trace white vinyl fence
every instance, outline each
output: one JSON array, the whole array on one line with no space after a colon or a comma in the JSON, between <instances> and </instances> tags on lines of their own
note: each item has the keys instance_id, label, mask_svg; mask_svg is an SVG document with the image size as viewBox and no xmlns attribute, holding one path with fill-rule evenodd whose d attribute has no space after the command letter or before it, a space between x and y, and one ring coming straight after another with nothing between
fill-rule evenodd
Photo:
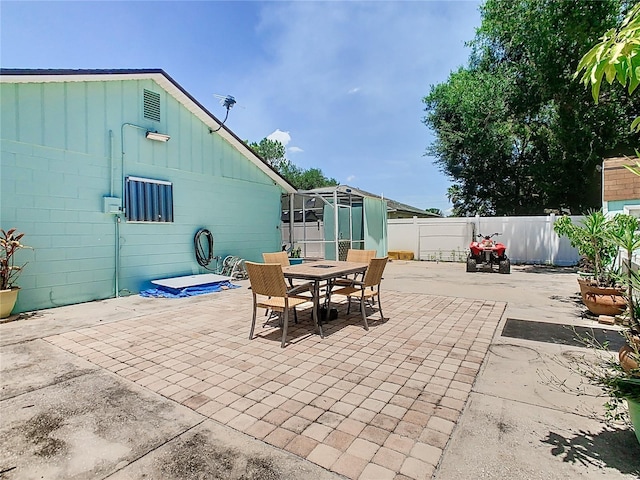
<instances>
[{"instance_id":1,"label":"white vinyl fence","mask_svg":"<svg viewBox=\"0 0 640 480\"><path fill-rule=\"evenodd\" d=\"M466 258L470 243L477 234L487 235L497 232L502 234L496 238L507 246L506 252L512 263L529 264L547 264L561 266L576 265L579 259L578 251L571 246L568 238L559 238L552 229L557 217L552 214L548 216L506 217L425 218L388 219L388 247L389 251L398 250L412 251L416 259L421 260L464 262ZM573 222L580 221L581 216L572 216Z\"/></svg>"}]
</instances>

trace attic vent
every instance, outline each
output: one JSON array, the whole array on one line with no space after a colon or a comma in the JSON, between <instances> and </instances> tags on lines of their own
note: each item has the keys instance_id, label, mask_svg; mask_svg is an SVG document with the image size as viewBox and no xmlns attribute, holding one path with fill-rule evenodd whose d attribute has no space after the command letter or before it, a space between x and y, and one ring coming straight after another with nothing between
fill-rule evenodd
<instances>
[{"instance_id":1,"label":"attic vent","mask_svg":"<svg viewBox=\"0 0 640 480\"><path fill-rule=\"evenodd\" d=\"M160 120L160 94L144 89L143 94L143 102L144 100L143 108L144 112L143 114L144 118L159 122Z\"/></svg>"}]
</instances>

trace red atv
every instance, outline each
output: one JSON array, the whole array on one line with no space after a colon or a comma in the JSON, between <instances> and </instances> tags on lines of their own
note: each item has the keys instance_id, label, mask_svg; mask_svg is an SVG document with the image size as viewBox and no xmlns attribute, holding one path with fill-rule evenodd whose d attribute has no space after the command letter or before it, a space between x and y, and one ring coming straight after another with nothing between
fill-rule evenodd
<instances>
[{"instance_id":1,"label":"red atv","mask_svg":"<svg viewBox=\"0 0 640 480\"><path fill-rule=\"evenodd\" d=\"M494 241L492 237L501 235L497 232L490 235L476 235L482 240L470 242L470 252L467 258L466 267L466 272L476 272L478 266L487 267L487 265L492 271L495 264L498 266L498 272L504 274L510 274L510 261L505 253L507 247L502 243Z\"/></svg>"}]
</instances>

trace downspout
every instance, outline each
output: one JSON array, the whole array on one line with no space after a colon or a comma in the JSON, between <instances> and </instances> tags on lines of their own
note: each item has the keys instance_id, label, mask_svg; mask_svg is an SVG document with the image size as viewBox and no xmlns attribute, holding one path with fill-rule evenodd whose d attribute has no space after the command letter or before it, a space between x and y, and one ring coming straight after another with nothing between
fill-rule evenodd
<instances>
[{"instance_id":1,"label":"downspout","mask_svg":"<svg viewBox=\"0 0 640 480\"><path fill-rule=\"evenodd\" d=\"M114 138L113 131L110 129L108 133L109 137L109 166L110 172L109 176L110 184L110 196L113 197L114 191L114 187L113 183L114 175L113 171L114 165L113 158L114 142Z\"/></svg>"},{"instance_id":2,"label":"downspout","mask_svg":"<svg viewBox=\"0 0 640 480\"><path fill-rule=\"evenodd\" d=\"M126 126L134 128L141 130L147 131L147 128L135 124L129 123L123 123L121 126L121 143L122 141L121 150L121 176L122 174L121 182L123 202L124 202L125 186L125 172L124 168L125 158L125 144L124 129Z\"/></svg>"},{"instance_id":3,"label":"downspout","mask_svg":"<svg viewBox=\"0 0 640 480\"><path fill-rule=\"evenodd\" d=\"M114 297L118 297L119 287L119 254L118 256L119 248L119 222L120 220L119 215L114 215L114 233L115 239L114 244L115 252L114 250L115 266L114 291ZM109 165L110 197L114 197L114 160L113 156L114 148L114 135L112 130L109 130Z\"/></svg>"},{"instance_id":4,"label":"downspout","mask_svg":"<svg viewBox=\"0 0 640 480\"><path fill-rule=\"evenodd\" d=\"M115 292L115 298L119 297L119 284L120 262L120 254L119 256L120 248L120 225L121 219L120 215L114 215L115 231L115 280L114 284Z\"/></svg>"}]
</instances>

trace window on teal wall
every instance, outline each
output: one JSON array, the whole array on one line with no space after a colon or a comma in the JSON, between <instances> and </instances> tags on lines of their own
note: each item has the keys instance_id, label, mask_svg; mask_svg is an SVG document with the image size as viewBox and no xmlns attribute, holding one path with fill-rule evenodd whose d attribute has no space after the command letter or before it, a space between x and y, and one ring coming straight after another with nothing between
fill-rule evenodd
<instances>
[{"instance_id":1,"label":"window on teal wall","mask_svg":"<svg viewBox=\"0 0 640 480\"><path fill-rule=\"evenodd\" d=\"M173 187L172 182L128 176L125 180L125 217L127 221L138 222L174 222L173 207Z\"/></svg>"}]
</instances>

